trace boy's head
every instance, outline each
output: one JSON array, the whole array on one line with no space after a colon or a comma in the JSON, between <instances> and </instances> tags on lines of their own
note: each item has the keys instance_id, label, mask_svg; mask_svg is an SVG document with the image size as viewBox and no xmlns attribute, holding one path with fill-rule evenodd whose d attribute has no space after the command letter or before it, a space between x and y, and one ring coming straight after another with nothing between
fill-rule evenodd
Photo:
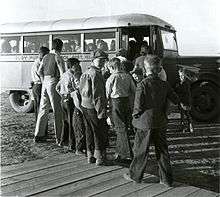
<instances>
[{"instance_id":1,"label":"boy's head","mask_svg":"<svg viewBox=\"0 0 220 197\"><path fill-rule=\"evenodd\" d=\"M102 68L103 68L105 64L108 59L108 54L103 51L104 50L97 49L97 50L92 52L93 63L94 65L95 66L101 69Z\"/></svg>"},{"instance_id":2,"label":"boy's head","mask_svg":"<svg viewBox=\"0 0 220 197\"><path fill-rule=\"evenodd\" d=\"M146 72L146 73L155 75L159 75L158 74L161 70L162 69L161 64L161 60L158 56L154 55L147 55L144 60L144 65Z\"/></svg>"},{"instance_id":3,"label":"boy's head","mask_svg":"<svg viewBox=\"0 0 220 197\"><path fill-rule=\"evenodd\" d=\"M80 61L76 58L69 58L67 61L67 68L70 69L70 68L75 72L82 70L81 69L80 64L79 66Z\"/></svg>"},{"instance_id":4,"label":"boy's head","mask_svg":"<svg viewBox=\"0 0 220 197\"><path fill-rule=\"evenodd\" d=\"M54 49L59 52L63 51L62 50L63 44L62 40L61 40L57 38L58 39L54 39L52 42L52 49Z\"/></svg>"},{"instance_id":5,"label":"boy's head","mask_svg":"<svg viewBox=\"0 0 220 197\"><path fill-rule=\"evenodd\" d=\"M132 73L131 71L132 76L137 83L140 83L138 82L142 81L143 77L143 70L139 68L135 69Z\"/></svg>"},{"instance_id":6,"label":"boy's head","mask_svg":"<svg viewBox=\"0 0 220 197\"><path fill-rule=\"evenodd\" d=\"M110 72L118 71L121 70L121 62L119 58L113 57L115 58L113 58L110 60L108 65L109 67Z\"/></svg>"},{"instance_id":7,"label":"boy's head","mask_svg":"<svg viewBox=\"0 0 220 197\"><path fill-rule=\"evenodd\" d=\"M49 53L50 50L46 47L42 46L41 48L40 46L39 52L39 56L41 60L42 60L45 55Z\"/></svg>"}]
</instances>

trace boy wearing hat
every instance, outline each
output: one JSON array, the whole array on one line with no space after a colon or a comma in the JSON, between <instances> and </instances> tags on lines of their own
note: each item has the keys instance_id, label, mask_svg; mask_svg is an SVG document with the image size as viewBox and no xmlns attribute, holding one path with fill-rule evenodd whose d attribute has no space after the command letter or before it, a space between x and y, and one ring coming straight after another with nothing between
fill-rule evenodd
<instances>
[{"instance_id":1,"label":"boy wearing hat","mask_svg":"<svg viewBox=\"0 0 220 197\"><path fill-rule=\"evenodd\" d=\"M102 165L104 161L105 157L105 153L107 141L107 134L106 111L106 107L107 103L105 91L105 84L104 79L102 75L101 70L104 66L106 59L107 61L108 55L103 51L99 49L92 53L92 64L86 72L82 74L80 80L79 89L81 96L81 100L82 98L81 104L84 116L86 120L86 141L87 151L88 163L96 163L96 165Z\"/></svg>"},{"instance_id":2,"label":"boy wearing hat","mask_svg":"<svg viewBox=\"0 0 220 197\"><path fill-rule=\"evenodd\" d=\"M169 99L176 104L180 102L177 96L171 88L168 82L162 80L157 76L161 69L161 61L159 57L152 55L148 55L144 60L144 64L145 68L149 75L138 84L136 91L134 106L133 117L137 122L135 126L137 130L135 137L134 148L134 158L130 166L128 174L124 174L124 178L138 183L142 180L147 163L147 160L149 152L149 146L152 141L155 146L156 157L158 162L159 170L160 183L171 187L173 181L172 172L168 150L168 147L166 137L167 120L166 113L166 107L167 99Z\"/></svg>"}]
</instances>

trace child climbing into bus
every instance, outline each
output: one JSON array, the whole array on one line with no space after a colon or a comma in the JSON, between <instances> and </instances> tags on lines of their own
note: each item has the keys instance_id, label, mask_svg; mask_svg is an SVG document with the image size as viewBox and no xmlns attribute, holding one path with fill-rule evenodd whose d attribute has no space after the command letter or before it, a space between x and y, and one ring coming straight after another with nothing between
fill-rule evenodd
<instances>
[{"instance_id":1,"label":"child climbing into bus","mask_svg":"<svg viewBox=\"0 0 220 197\"><path fill-rule=\"evenodd\" d=\"M129 161L127 159L132 159L133 155L130 142L128 136L128 130L129 122L131 122L131 105L128 98L134 97L135 91L135 85L131 75L127 73L122 69L120 60L117 58L112 58L109 63L109 65L112 75L106 80L106 91L107 99L111 99L112 115L113 127L117 134L116 147L115 158L117 162Z\"/></svg>"},{"instance_id":2,"label":"child climbing into bus","mask_svg":"<svg viewBox=\"0 0 220 197\"><path fill-rule=\"evenodd\" d=\"M177 86L176 89L176 93L178 94L181 103L179 107L180 108L181 120L181 129L184 133L188 131L189 132L193 133L194 131L192 118L190 114L191 106L191 98L190 83L187 77L186 71L184 68L180 68L179 70L180 82ZM186 121L185 119L186 116Z\"/></svg>"}]
</instances>

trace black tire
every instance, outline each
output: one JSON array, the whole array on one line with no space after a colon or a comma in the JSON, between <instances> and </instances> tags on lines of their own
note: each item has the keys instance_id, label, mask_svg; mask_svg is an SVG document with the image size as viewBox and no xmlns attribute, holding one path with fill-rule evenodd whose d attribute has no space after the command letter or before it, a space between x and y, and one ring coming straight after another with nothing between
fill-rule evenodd
<instances>
[{"instance_id":1,"label":"black tire","mask_svg":"<svg viewBox=\"0 0 220 197\"><path fill-rule=\"evenodd\" d=\"M209 82L202 82L202 83L192 86L192 109L191 113L193 118L194 119L198 121L209 121L214 120L219 116L220 112L220 102L219 89L216 85Z\"/></svg>"},{"instance_id":2,"label":"black tire","mask_svg":"<svg viewBox=\"0 0 220 197\"><path fill-rule=\"evenodd\" d=\"M28 113L33 111L33 100L32 102L30 94L26 91L13 91L15 92L11 92L9 96L9 100L12 107L16 112L23 113Z\"/></svg>"}]
</instances>

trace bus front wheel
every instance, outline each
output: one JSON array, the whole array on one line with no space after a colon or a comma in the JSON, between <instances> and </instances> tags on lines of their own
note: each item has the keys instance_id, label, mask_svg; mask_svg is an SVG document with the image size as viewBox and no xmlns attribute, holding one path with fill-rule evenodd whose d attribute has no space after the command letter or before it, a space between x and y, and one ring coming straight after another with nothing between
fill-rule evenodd
<instances>
[{"instance_id":1,"label":"bus front wheel","mask_svg":"<svg viewBox=\"0 0 220 197\"><path fill-rule=\"evenodd\" d=\"M20 112L25 113L32 112L33 110L33 101L31 99L30 93L26 91L14 91L10 93L9 98L10 103L13 109L17 112L22 113Z\"/></svg>"},{"instance_id":2,"label":"bus front wheel","mask_svg":"<svg viewBox=\"0 0 220 197\"><path fill-rule=\"evenodd\" d=\"M209 82L202 82L193 86L192 87L192 116L195 120L202 121L209 121L214 120L219 116L220 104L219 88L216 85Z\"/></svg>"}]
</instances>

